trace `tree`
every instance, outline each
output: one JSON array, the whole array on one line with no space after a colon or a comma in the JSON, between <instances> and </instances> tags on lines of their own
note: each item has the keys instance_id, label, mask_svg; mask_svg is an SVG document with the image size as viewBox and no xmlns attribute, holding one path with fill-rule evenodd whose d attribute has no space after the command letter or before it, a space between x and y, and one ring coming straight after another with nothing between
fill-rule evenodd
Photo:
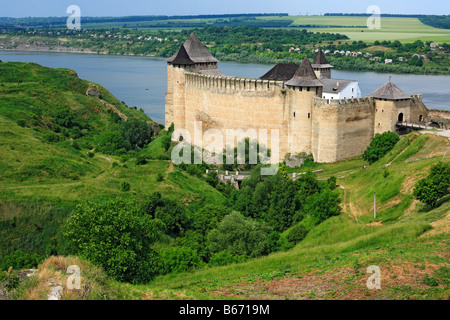
<instances>
[{"instance_id":1,"label":"tree","mask_svg":"<svg viewBox=\"0 0 450 320\"><path fill-rule=\"evenodd\" d=\"M341 212L341 208L340 206L341 200L338 193L327 188L322 191L314 194L306 199L306 203L304 209L304 211L311 216L313 221L315 225L319 224L329 218L333 216L338 216Z\"/></svg>"},{"instance_id":2,"label":"tree","mask_svg":"<svg viewBox=\"0 0 450 320\"><path fill-rule=\"evenodd\" d=\"M105 154L116 155L124 153L128 148L129 145L127 143L120 132L114 131L106 131L101 134L98 141L98 151Z\"/></svg>"},{"instance_id":3,"label":"tree","mask_svg":"<svg viewBox=\"0 0 450 320\"><path fill-rule=\"evenodd\" d=\"M440 162L440 163L432 167L428 176L425 178L417 182L414 190L414 194L418 200L433 207L436 207L438 200L445 196L445 195L449 194L450 180L450 163L446 163Z\"/></svg>"},{"instance_id":4,"label":"tree","mask_svg":"<svg viewBox=\"0 0 450 320\"><path fill-rule=\"evenodd\" d=\"M122 134L124 138L128 143L132 149L140 149L142 148L151 142L152 134L152 129L151 125L144 121L136 118L132 118L122 124L121 129Z\"/></svg>"},{"instance_id":5,"label":"tree","mask_svg":"<svg viewBox=\"0 0 450 320\"><path fill-rule=\"evenodd\" d=\"M393 132L389 131L382 134L376 134L371 143L366 150L363 155L363 159L367 161L371 164L379 160L380 159L393 148L400 139L399 139L398 135Z\"/></svg>"},{"instance_id":6,"label":"tree","mask_svg":"<svg viewBox=\"0 0 450 320\"><path fill-rule=\"evenodd\" d=\"M174 247L167 249L161 250L160 254L163 262L163 273L178 273L185 272L193 268L201 268L204 264L202 260L199 256L196 251L190 248L186 247Z\"/></svg>"},{"instance_id":7,"label":"tree","mask_svg":"<svg viewBox=\"0 0 450 320\"><path fill-rule=\"evenodd\" d=\"M160 238L162 225L161 221L153 219L149 216L144 214L139 205L133 202L120 199L106 202L89 202L78 205L75 211L70 217L63 227L63 235L66 240L70 253L79 255L104 268L109 275L119 281L135 283L145 283L151 280L160 271L160 263L155 252L151 249L151 245Z\"/></svg>"},{"instance_id":8,"label":"tree","mask_svg":"<svg viewBox=\"0 0 450 320\"><path fill-rule=\"evenodd\" d=\"M211 252L216 253L226 250L232 255L246 255L252 257L257 257L263 255L266 251L269 236L272 232L271 228L262 223L257 222L249 218L247 218L236 212L226 216L219 224L217 228L212 230L208 235L208 241Z\"/></svg>"}]
</instances>

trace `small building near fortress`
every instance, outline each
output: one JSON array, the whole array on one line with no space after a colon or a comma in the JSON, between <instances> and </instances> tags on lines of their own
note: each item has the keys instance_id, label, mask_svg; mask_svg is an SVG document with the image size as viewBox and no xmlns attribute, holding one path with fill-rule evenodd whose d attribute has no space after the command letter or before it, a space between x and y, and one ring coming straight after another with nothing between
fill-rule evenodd
<instances>
[{"instance_id":1,"label":"small building near fortress","mask_svg":"<svg viewBox=\"0 0 450 320\"><path fill-rule=\"evenodd\" d=\"M176 54L167 60L168 68L168 89L166 94L165 117L165 125L168 129L173 122L175 129L184 129L194 137L194 122L201 122L203 131L217 129L225 134L227 130L267 130L269 134L267 147L271 148L270 143L270 132L275 129L279 134L279 149L281 162L287 154L311 153L316 162L329 163L360 155L365 151L375 134L390 131L396 131L398 122L420 122L428 116L428 110L422 102L422 95L407 95L393 84L389 82L372 94L362 97L357 80L332 79L332 66L328 62L323 52L319 50L312 65L306 56L301 65L291 64L279 64L258 79L250 79L225 76L218 68L218 60L214 58L195 35L192 33Z\"/></svg>"}]
</instances>

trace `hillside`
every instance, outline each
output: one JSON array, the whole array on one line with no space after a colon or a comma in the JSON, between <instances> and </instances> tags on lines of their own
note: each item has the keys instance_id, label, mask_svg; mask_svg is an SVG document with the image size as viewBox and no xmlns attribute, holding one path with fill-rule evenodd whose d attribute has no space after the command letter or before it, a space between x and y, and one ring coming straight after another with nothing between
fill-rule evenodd
<instances>
[{"instance_id":1,"label":"hillside","mask_svg":"<svg viewBox=\"0 0 450 320\"><path fill-rule=\"evenodd\" d=\"M35 277L25 280L11 296L16 299L45 299L52 285L63 285L67 278L66 267L75 264L82 267L83 291L76 293L63 289L61 299L450 299L450 280L448 223L450 208L449 196L442 198L435 209L419 203L413 196L414 185L439 161L449 162L450 141L432 131L417 132L404 136L387 155L370 165L360 157L330 164L307 162L300 168L279 170L281 174L262 180L254 172L241 191L219 184L214 176L203 177L207 165L174 166L170 160L170 132L162 131L134 149L126 138L137 138L127 124L141 128L148 136L152 121L143 113L125 106L102 87L77 78L73 71L49 69L34 64L0 63L0 169L0 269L6 271L11 266L17 270L39 266ZM128 267L127 262L151 265L152 278L125 277L115 269L117 261ZM340 209L315 221L311 199L323 199ZM382 290L367 290L367 268L372 265L380 266ZM291 181L287 173L321 170L321 174L307 174L295 182ZM377 195L377 219L373 217L373 193ZM290 241L291 232L301 229L302 237ZM74 248L80 239L88 239L81 249ZM129 245L139 252L117 251ZM236 230L241 233L237 239L226 234ZM96 245L106 249L94 256ZM94 264L106 256L113 259ZM291 208L299 196L299 207ZM220 248L221 239L227 249ZM148 236L147 242L138 242Z\"/></svg>"},{"instance_id":2,"label":"hillside","mask_svg":"<svg viewBox=\"0 0 450 320\"><path fill-rule=\"evenodd\" d=\"M448 197L443 198L435 210L426 206L413 199L412 192L415 183L427 174L430 167L442 160L450 146L448 139L423 132L406 135L389 154L371 166L363 167L366 163L359 158L332 164L313 164L292 171L302 172L313 169L324 169L319 175L320 181L336 175L343 199L343 214L332 218L312 229L304 240L293 249L241 263L220 267L210 267L191 272L158 277L147 285L130 285L109 281L98 283L92 275L91 266L88 270L86 281L112 299L270 299L280 300L329 299L450 299L450 278L448 225L450 208ZM37 270L42 276L38 283L26 284L31 293L18 294L20 298L29 299L45 290L46 274L65 261L57 263L53 260L49 260ZM370 275L365 271L371 264L381 267L381 290L368 290L365 283ZM373 191L377 192L377 220L373 219ZM63 299L80 299L65 293ZM58 278L64 280L64 275L58 274Z\"/></svg>"},{"instance_id":3,"label":"hillside","mask_svg":"<svg viewBox=\"0 0 450 320\"><path fill-rule=\"evenodd\" d=\"M313 164L314 170L324 169L318 179L326 179L332 175L336 176L342 191L344 212L340 216L331 218L312 230L303 241L292 250L253 260L246 263L217 268L211 268L193 273L158 278L148 286L135 288L143 298L175 299L181 297L194 299L207 297L211 299L394 299L450 299L450 264L448 227L450 204L448 197L443 199L439 207L434 209L422 206L412 195L414 184L426 175L431 166L441 161L450 146L449 139L427 134L414 133L404 137L390 153L373 165L363 169L364 161L357 159L326 165ZM367 290L366 283L369 276L365 270L372 265L378 265L381 269L381 290ZM377 220L373 219L373 191L377 192ZM444 161L450 162L448 155ZM436 283L426 279L436 279Z\"/></svg>"},{"instance_id":4,"label":"hillside","mask_svg":"<svg viewBox=\"0 0 450 320\"><path fill-rule=\"evenodd\" d=\"M104 154L98 150L104 138L104 133L118 130L125 122L118 114L126 116L128 122L136 119L154 128L154 122L142 112L126 106L115 98L103 87L78 78L73 71L46 68L33 63L0 63L0 239L0 268L7 264L31 267L44 258L60 252L62 243L58 240L59 229L78 203L89 200L99 201L121 197L141 201L154 192L158 192L168 199L173 199L192 207L199 206L205 202L223 203L227 201L221 194L206 183L175 168L166 160L151 160L138 164L136 160L139 150L131 150L121 154ZM100 98L88 96L85 92L94 86L98 88ZM123 190L123 183L129 184L129 191Z\"/></svg>"}]
</instances>

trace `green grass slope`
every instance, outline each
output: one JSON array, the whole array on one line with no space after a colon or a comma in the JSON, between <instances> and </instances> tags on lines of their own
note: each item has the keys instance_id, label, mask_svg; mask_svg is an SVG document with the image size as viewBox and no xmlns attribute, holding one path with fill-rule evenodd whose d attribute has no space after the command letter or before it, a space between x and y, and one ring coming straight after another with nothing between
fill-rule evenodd
<instances>
[{"instance_id":1,"label":"green grass slope","mask_svg":"<svg viewBox=\"0 0 450 320\"><path fill-rule=\"evenodd\" d=\"M0 239L0 259L18 252L25 260L36 254L42 257L58 253L59 248L57 235L61 225L79 202L89 200L123 197L143 201L154 192L159 192L166 198L182 202L185 206L198 207L206 203L222 204L227 201L223 195L203 181L178 170L168 160L150 160L144 165L137 165L137 152L129 152L126 158L96 153L94 157L88 156L96 147L98 138L101 133L114 127L117 122L123 121L117 114L110 110L96 98L86 95L86 91L94 85L98 87L101 99L112 105L129 119L136 118L152 122L145 114L124 105L101 86L78 78L73 71L62 69L50 69L31 63L0 63ZM163 152L157 139L145 149L157 155ZM130 183L130 190L125 192L120 189L123 182ZM74 141L79 146L74 148Z\"/></svg>"},{"instance_id":2,"label":"green grass slope","mask_svg":"<svg viewBox=\"0 0 450 320\"><path fill-rule=\"evenodd\" d=\"M288 252L276 253L240 264L235 264L223 267L202 269L192 273L159 277L149 285L125 288L132 298L167 299L448 299L450 294L450 265L448 225L450 202L448 198L443 199L437 209L425 207L414 199L412 193L415 182L426 175L431 166L441 161L450 144L447 139L431 135L412 133L401 140L394 150L378 162L363 169L364 162L359 158L332 164L315 164L313 168L325 170L318 176L323 180L335 174L342 191L344 212L340 216L332 218L314 228L300 244ZM368 290L366 282L370 275L365 272L370 265L378 265L381 269L382 290ZM377 194L377 219L373 218L373 191Z\"/></svg>"}]
</instances>

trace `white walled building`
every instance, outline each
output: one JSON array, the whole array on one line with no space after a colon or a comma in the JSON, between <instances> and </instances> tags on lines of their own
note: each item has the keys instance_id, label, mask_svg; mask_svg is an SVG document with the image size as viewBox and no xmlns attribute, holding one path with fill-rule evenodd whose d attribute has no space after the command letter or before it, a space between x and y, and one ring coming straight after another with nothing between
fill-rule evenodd
<instances>
[{"instance_id":1,"label":"white walled building","mask_svg":"<svg viewBox=\"0 0 450 320\"><path fill-rule=\"evenodd\" d=\"M349 80L335 79L331 79L321 78L320 80L323 84L323 91L322 98L327 99L343 99L358 98L362 96L358 81Z\"/></svg>"}]
</instances>

